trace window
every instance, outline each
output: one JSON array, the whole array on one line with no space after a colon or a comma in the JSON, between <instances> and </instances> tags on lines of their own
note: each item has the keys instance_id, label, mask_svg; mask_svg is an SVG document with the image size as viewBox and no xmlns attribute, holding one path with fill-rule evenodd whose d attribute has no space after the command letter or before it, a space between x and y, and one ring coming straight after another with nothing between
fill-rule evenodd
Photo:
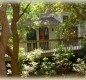
<instances>
[{"instance_id":1,"label":"window","mask_svg":"<svg viewBox=\"0 0 86 80\"><path fill-rule=\"evenodd\" d=\"M27 34L27 40L36 40L37 36L36 35L36 30L32 28L30 28L28 33Z\"/></svg>"},{"instance_id":2,"label":"window","mask_svg":"<svg viewBox=\"0 0 86 80\"><path fill-rule=\"evenodd\" d=\"M37 39L36 30L32 28L30 28L27 34L27 38L28 42L30 40L36 40ZM35 42L36 43L30 42L32 43L27 43L27 52L28 52L37 48L37 43Z\"/></svg>"},{"instance_id":3,"label":"window","mask_svg":"<svg viewBox=\"0 0 86 80\"><path fill-rule=\"evenodd\" d=\"M68 19L68 15L63 15L63 22L67 21Z\"/></svg>"}]
</instances>

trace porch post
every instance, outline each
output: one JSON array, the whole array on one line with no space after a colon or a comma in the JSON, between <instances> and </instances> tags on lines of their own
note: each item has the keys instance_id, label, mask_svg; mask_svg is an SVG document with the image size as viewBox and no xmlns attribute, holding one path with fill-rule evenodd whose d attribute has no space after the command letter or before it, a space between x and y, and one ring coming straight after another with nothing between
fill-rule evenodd
<instances>
[{"instance_id":1,"label":"porch post","mask_svg":"<svg viewBox=\"0 0 86 80\"><path fill-rule=\"evenodd\" d=\"M78 25L78 37L81 37L81 34L80 23Z\"/></svg>"},{"instance_id":2,"label":"porch post","mask_svg":"<svg viewBox=\"0 0 86 80\"><path fill-rule=\"evenodd\" d=\"M78 37L81 37L81 26L79 21L78 28ZM79 45L81 41L78 39L78 43Z\"/></svg>"},{"instance_id":3,"label":"porch post","mask_svg":"<svg viewBox=\"0 0 86 80\"><path fill-rule=\"evenodd\" d=\"M39 29L40 28L36 29L37 35L37 40L40 40L39 39ZM37 41L37 48L39 48L39 42Z\"/></svg>"}]
</instances>

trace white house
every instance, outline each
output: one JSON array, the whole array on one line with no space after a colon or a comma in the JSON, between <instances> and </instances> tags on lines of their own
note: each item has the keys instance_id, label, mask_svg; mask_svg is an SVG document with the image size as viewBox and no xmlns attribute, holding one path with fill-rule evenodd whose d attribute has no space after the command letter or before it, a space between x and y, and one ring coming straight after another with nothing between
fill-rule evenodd
<instances>
[{"instance_id":1,"label":"white house","mask_svg":"<svg viewBox=\"0 0 86 80\"><path fill-rule=\"evenodd\" d=\"M31 30L31 32L27 34L27 42L28 40L26 47L26 51L30 51L38 48L42 48L44 50L48 50L55 49L57 46L57 44L62 44L60 43L67 44L69 45L67 46L71 45L75 45L75 46L79 44L80 40L78 38L82 37L84 34L85 31L86 33L86 26L82 27L81 26L80 24L76 25L76 27L73 27L71 28L72 32L71 31L70 36L74 35L75 33L75 37L74 38L76 39L71 38L70 40L68 39L63 41L62 39L57 39L56 30L57 26L62 23L63 23L64 20L69 18L71 16L67 13L63 14L56 16L51 17L53 16L42 16L38 22L41 24L41 27L37 28L36 30L31 28L30 32Z\"/></svg>"}]
</instances>

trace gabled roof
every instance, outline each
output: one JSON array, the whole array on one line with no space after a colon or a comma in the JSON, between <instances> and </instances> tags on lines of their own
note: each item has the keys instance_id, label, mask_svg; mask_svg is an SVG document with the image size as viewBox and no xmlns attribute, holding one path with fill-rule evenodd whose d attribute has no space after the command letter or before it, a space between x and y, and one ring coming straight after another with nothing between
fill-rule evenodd
<instances>
[{"instance_id":1,"label":"gabled roof","mask_svg":"<svg viewBox=\"0 0 86 80\"><path fill-rule=\"evenodd\" d=\"M47 24L52 25L56 25L60 23L60 21L59 21L53 17L43 17L39 19L41 25L42 24Z\"/></svg>"},{"instance_id":2,"label":"gabled roof","mask_svg":"<svg viewBox=\"0 0 86 80\"><path fill-rule=\"evenodd\" d=\"M29 19L28 19L23 22L24 25L30 25L35 23L36 22L40 24L41 25L58 25L60 22L61 24L61 22L53 17L49 16L51 17L49 17L45 16L47 17L42 17L38 20L37 21L33 21Z\"/></svg>"}]
</instances>

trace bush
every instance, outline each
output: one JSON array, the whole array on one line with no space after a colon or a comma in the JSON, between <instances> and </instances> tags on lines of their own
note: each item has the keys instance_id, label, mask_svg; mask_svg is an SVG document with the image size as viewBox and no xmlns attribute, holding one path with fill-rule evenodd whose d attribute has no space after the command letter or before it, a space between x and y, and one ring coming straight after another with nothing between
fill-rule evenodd
<instances>
[{"instance_id":1,"label":"bush","mask_svg":"<svg viewBox=\"0 0 86 80\"><path fill-rule=\"evenodd\" d=\"M75 56L72 50L67 49L62 45L60 45L57 49L56 53L54 55L55 57L54 58L57 66L57 70L59 71L56 71L62 73L60 74L66 73L71 70L72 70L72 61L68 60L71 58L69 57Z\"/></svg>"},{"instance_id":2,"label":"bush","mask_svg":"<svg viewBox=\"0 0 86 80\"><path fill-rule=\"evenodd\" d=\"M78 58L77 60L77 64L73 64L73 69L82 75L86 75L86 63L84 59L82 59Z\"/></svg>"},{"instance_id":3,"label":"bush","mask_svg":"<svg viewBox=\"0 0 86 80\"><path fill-rule=\"evenodd\" d=\"M22 74L22 71L24 67L23 64L24 58L25 60L25 55L24 48L19 48L19 53L18 64L20 75Z\"/></svg>"},{"instance_id":4,"label":"bush","mask_svg":"<svg viewBox=\"0 0 86 80\"><path fill-rule=\"evenodd\" d=\"M65 47L61 45L57 50L57 51L53 56L49 57L43 57L41 56L42 50L41 49L37 49L29 53L27 57L25 57L24 62L22 63L24 63L23 67L24 67L22 70L22 75L23 77L32 76L41 76L39 75L44 76L54 76L58 74L59 73L63 74L64 72L63 71L69 70L71 67L72 62L70 60L69 62L69 57L73 56L73 52L69 50L65 50L64 48Z\"/></svg>"},{"instance_id":5,"label":"bush","mask_svg":"<svg viewBox=\"0 0 86 80\"><path fill-rule=\"evenodd\" d=\"M24 63L23 67L24 67L22 71L22 76L25 76L23 77L27 76L32 75L30 74L34 75L34 72L37 68L38 64L40 61L39 60L41 57L42 50L41 49L37 49L35 50L30 52L25 58L23 63Z\"/></svg>"},{"instance_id":6,"label":"bush","mask_svg":"<svg viewBox=\"0 0 86 80\"><path fill-rule=\"evenodd\" d=\"M73 69L79 73L83 75L86 75L86 41L83 41L81 45L82 47L79 54L78 55L77 63L75 64L73 64Z\"/></svg>"}]
</instances>

